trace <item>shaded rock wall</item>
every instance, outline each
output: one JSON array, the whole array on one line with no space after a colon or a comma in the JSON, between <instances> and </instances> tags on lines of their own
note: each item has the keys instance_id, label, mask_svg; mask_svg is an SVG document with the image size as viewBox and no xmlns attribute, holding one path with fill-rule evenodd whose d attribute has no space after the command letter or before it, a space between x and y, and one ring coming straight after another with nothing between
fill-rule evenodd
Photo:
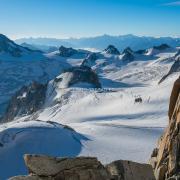
<instances>
[{"instance_id":1,"label":"shaded rock wall","mask_svg":"<svg viewBox=\"0 0 180 180\"><path fill-rule=\"evenodd\" d=\"M172 92L170 100L169 111L169 117L170 119L169 124L162 137L159 139L157 148L153 151L150 161L154 169L155 175L157 180L175 180L180 179L180 77L175 83Z\"/></svg>"},{"instance_id":2,"label":"shaded rock wall","mask_svg":"<svg viewBox=\"0 0 180 180\"><path fill-rule=\"evenodd\" d=\"M44 85L36 82L32 82L29 86L25 86L23 87L18 91L15 94L11 99L8 106L4 116L3 117L1 122L8 122L12 120L17 116L27 115L37 111L38 110L39 110L44 103L45 98L46 94L47 85Z\"/></svg>"}]
</instances>

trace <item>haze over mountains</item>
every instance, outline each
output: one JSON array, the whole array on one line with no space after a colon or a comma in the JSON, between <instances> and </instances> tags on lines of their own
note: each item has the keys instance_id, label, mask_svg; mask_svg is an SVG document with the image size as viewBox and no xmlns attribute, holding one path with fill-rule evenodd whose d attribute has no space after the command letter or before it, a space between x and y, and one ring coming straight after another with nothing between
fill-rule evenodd
<instances>
[{"instance_id":1,"label":"haze over mountains","mask_svg":"<svg viewBox=\"0 0 180 180\"><path fill-rule=\"evenodd\" d=\"M167 124L167 113L169 97L173 82L179 75L180 55L179 47L174 47L179 40L171 39L171 43L161 44L157 46L155 42L150 48L145 48L144 43L139 43L140 51L138 47L133 48L127 46L122 50L113 44L121 45L122 37L120 41L108 41L107 36L103 36L107 41L102 41L105 47L102 51L94 52L82 49L66 47L61 45L49 52L40 51L31 45L27 44L18 45L3 35L0 35L0 120L0 179L5 180L10 177L15 175L27 173L22 157L25 153L42 154L57 156L97 156L103 163L107 163L113 160L124 159L140 162L147 162L158 138L162 133ZM134 36L125 37L125 40L129 39L129 45ZM136 102L139 98L142 101ZM48 49L47 45L42 44ZM53 42L50 46L54 46ZM85 44L82 48L86 48ZM148 41L150 46L151 41Z\"/></svg>"},{"instance_id":2,"label":"haze over mountains","mask_svg":"<svg viewBox=\"0 0 180 180\"><path fill-rule=\"evenodd\" d=\"M180 46L180 38L166 37L157 37L159 38L145 36L139 37L141 36L137 36L130 34L126 35L114 36L108 35L104 35L95 37L79 38L78 39L74 38L65 39L47 38L24 38L15 40L15 42L19 44L26 43L37 46L38 45L56 46L60 46L62 45L67 47L80 48L94 48L99 50L103 50L104 49L110 44L112 44L121 51L127 47L129 47L135 50L143 49L162 44L167 44L173 47L178 46Z\"/></svg>"}]
</instances>

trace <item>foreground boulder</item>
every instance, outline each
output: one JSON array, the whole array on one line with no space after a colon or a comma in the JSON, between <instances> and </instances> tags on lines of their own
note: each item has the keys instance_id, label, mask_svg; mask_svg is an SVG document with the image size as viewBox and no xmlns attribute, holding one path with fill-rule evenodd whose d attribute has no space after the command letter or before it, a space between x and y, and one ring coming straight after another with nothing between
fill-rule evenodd
<instances>
[{"instance_id":1,"label":"foreground boulder","mask_svg":"<svg viewBox=\"0 0 180 180\"><path fill-rule=\"evenodd\" d=\"M148 164L142 164L134 162L129 161L117 160L119 161L115 161L107 165L106 167L109 173L112 175L113 179L122 180L155 180L155 178L153 172L152 166Z\"/></svg>"},{"instance_id":2,"label":"foreground boulder","mask_svg":"<svg viewBox=\"0 0 180 180\"><path fill-rule=\"evenodd\" d=\"M11 180L23 180L30 179L28 180L40 179L44 180L48 178L50 179L57 180L103 180L110 179L110 176L103 165L95 158L91 157L87 157L67 158L57 158L42 156L29 155L25 155L24 160L25 158L25 163L30 173L30 176L23 177L23 176L11 178Z\"/></svg>"},{"instance_id":3,"label":"foreground boulder","mask_svg":"<svg viewBox=\"0 0 180 180\"><path fill-rule=\"evenodd\" d=\"M57 158L45 156L35 155L25 155L24 157L26 165L28 169L30 174L27 176L19 176L11 178L10 180L155 180L153 173L152 166L145 164L141 164L128 161L124 161L120 160L111 163L104 167L96 158L92 157L87 157L65 158Z\"/></svg>"},{"instance_id":4,"label":"foreground boulder","mask_svg":"<svg viewBox=\"0 0 180 180\"><path fill-rule=\"evenodd\" d=\"M175 82L174 87L171 96L170 100L169 113L169 120L170 118L169 124L163 135L159 140L157 148L155 148L152 154L150 161L154 169L155 175L157 180L179 180L180 178L180 78Z\"/></svg>"}]
</instances>

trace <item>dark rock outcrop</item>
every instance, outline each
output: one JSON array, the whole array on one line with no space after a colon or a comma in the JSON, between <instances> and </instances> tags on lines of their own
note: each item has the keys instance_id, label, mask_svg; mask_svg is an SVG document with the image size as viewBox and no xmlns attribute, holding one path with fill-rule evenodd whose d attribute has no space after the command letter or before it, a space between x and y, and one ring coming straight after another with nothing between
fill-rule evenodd
<instances>
[{"instance_id":1,"label":"dark rock outcrop","mask_svg":"<svg viewBox=\"0 0 180 180\"><path fill-rule=\"evenodd\" d=\"M140 54L144 54L148 52L146 49L142 49L142 50L135 51L135 53Z\"/></svg>"},{"instance_id":2,"label":"dark rock outcrop","mask_svg":"<svg viewBox=\"0 0 180 180\"><path fill-rule=\"evenodd\" d=\"M135 59L133 50L132 49L128 47L128 48L125 49L122 54L121 60L125 62L130 62L134 60Z\"/></svg>"},{"instance_id":3,"label":"dark rock outcrop","mask_svg":"<svg viewBox=\"0 0 180 180\"><path fill-rule=\"evenodd\" d=\"M87 56L83 61L81 65L82 66L86 66L91 67L91 65L93 65L98 58L97 54L95 53L91 53L87 55Z\"/></svg>"},{"instance_id":4,"label":"dark rock outcrop","mask_svg":"<svg viewBox=\"0 0 180 180\"><path fill-rule=\"evenodd\" d=\"M46 92L47 85L40 84L36 82L32 82L29 86L25 86L23 87L18 91L15 94L11 99L8 106L4 116L3 117L1 122L8 122L12 120L17 116L27 115L37 111L38 110L39 110L44 103Z\"/></svg>"},{"instance_id":5,"label":"dark rock outcrop","mask_svg":"<svg viewBox=\"0 0 180 180\"><path fill-rule=\"evenodd\" d=\"M169 48L170 48L170 46L166 44L162 44L158 46L153 46L154 49L161 50L159 51L165 50Z\"/></svg>"},{"instance_id":6,"label":"dark rock outcrop","mask_svg":"<svg viewBox=\"0 0 180 180\"><path fill-rule=\"evenodd\" d=\"M63 46L62 45L59 49L59 55L63 57L69 57L77 53L77 50L76 50L72 48L67 48Z\"/></svg>"},{"instance_id":7,"label":"dark rock outcrop","mask_svg":"<svg viewBox=\"0 0 180 180\"><path fill-rule=\"evenodd\" d=\"M155 175L157 180L176 180L180 179L180 77L175 83L170 99L169 112L169 124L162 137L159 139L157 148L153 151L150 161L154 169Z\"/></svg>"},{"instance_id":8,"label":"dark rock outcrop","mask_svg":"<svg viewBox=\"0 0 180 180\"><path fill-rule=\"evenodd\" d=\"M134 53L132 49L129 47L128 47L124 49L122 53L123 54L129 53L132 54Z\"/></svg>"},{"instance_id":9,"label":"dark rock outcrop","mask_svg":"<svg viewBox=\"0 0 180 180\"><path fill-rule=\"evenodd\" d=\"M78 83L87 83L91 84L94 88L101 88L101 84L100 83L97 74L89 67L85 66L82 66L78 67L73 67L64 71L61 75L54 80L54 81L59 83L65 81L66 81L66 87L63 88L66 88L70 87ZM64 79L67 78L67 73L69 78L70 79ZM65 73L66 75L66 76L64 75Z\"/></svg>"},{"instance_id":10,"label":"dark rock outcrop","mask_svg":"<svg viewBox=\"0 0 180 180\"><path fill-rule=\"evenodd\" d=\"M12 180L155 180L151 166L146 164L141 164L128 161L121 161L123 160L113 162L107 165L108 166L103 166L96 158L92 157L87 157L65 158L55 158L46 156L34 155L25 155L24 157L26 165L28 169L30 174L27 176L18 176L9 179Z\"/></svg>"},{"instance_id":11,"label":"dark rock outcrop","mask_svg":"<svg viewBox=\"0 0 180 180\"><path fill-rule=\"evenodd\" d=\"M174 73L180 72L180 57L175 60L174 58L175 61L171 67L168 73L162 77L162 78L159 82L159 84L163 82L166 78Z\"/></svg>"},{"instance_id":12,"label":"dark rock outcrop","mask_svg":"<svg viewBox=\"0 0 180 180\"><path fill-rule=\"evenodd\" d=\"M180 59L180 50L174 55L176 56L174 56L176 60Z\"/></svg>"},{"instance_id":13,"label":"dark rock outcrop","mask_svg":"<svg viewBox=\"0 0 180 180\"><path fill-rule=\"evenodd\" d=\"M112 45L109 45L104 51L105 53L115 55L120 55L120 53L116 47Z\"/></svg>"}]
</instances>

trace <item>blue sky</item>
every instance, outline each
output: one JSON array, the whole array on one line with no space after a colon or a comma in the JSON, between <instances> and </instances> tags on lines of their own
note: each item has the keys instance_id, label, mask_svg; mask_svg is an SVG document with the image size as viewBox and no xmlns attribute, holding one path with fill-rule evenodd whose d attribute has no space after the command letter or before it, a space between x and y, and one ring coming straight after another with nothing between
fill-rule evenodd
<instances>
[{"instance_id":1,"label":"blue sky","mask_svg":"<svg viewBox=\"0 0 180 180\"><path fill-rule=\"evenodd\" d=\"M105 34L115 35L130 34L140 35L159 36L180 36L180 25L179 21L180 17L180 1L164 0L0 0L0 33L6 34L13 39L23 37L54 37L58 38L77 37L84 37L95 36Z\"/></svg>"}]
</instances>

